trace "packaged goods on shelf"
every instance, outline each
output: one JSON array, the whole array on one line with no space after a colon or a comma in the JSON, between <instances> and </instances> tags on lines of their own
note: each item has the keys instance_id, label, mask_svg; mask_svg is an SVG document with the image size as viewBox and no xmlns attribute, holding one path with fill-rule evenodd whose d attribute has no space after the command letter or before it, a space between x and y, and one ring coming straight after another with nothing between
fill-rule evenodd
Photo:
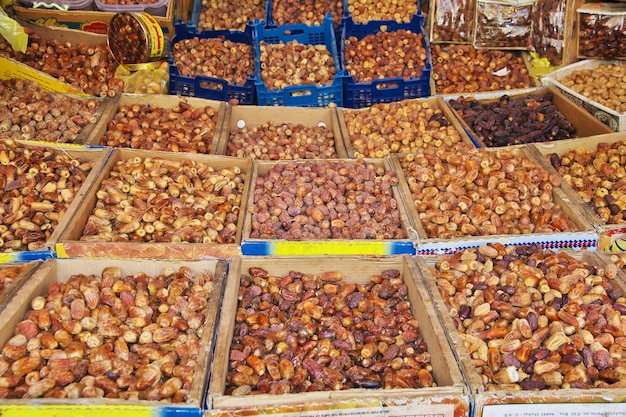
<instances>
[{"instance_id":1,"label":"packaged goods on shelf","mask_svg":"<svg viewBox=\"0 0 626 417\"><path fill-rule=\"evenodd\" d=\"M378 415L398 407L406 415L417 408L422 413L449 417L469 415L462 379L424 287L416 273L415 265L410 257L370 258L340 256L329 265L327 257L290 257L281 259L262 257L235 257L231 264L225 293L207 406L211 413L235 413L242 408L249 412L314 410L322 416L343 407ZM372 306L368 311L374 317L366 322L372 325L365 333L380 331L389 337L389 358L397 350L393 366L378 350L380 343L368 343L360 338L359 311L347 308L355 313L339 318L339 304L348 303L355 297ZM260 362L249 361L254 372L247 377L235 368L246 359L247 343L255 343L257 337L252 330L244 337L239 329L249 327L257 329L259 334L270 330L267 340L275 343L260 343L258 350ZM269 313L272 321L283 320L288 345L275 337L267 319ZM312 350L306 357L300 347L305 343L317 345L316 351L321 356L327 348L332 361L323 365ZM268 307L281 312L275 317L256 301L261 298L253 295L259 289ZM390 300L400 303L384 313ZM310 293L312 298L302 297L303 291ZM331 336L331 334L345 334L345 338ZM250 313L245 317L237 312L245 311ZM327 301L334 307L323 308ZM402 326L404 331L399 333L396 326ZM388 300L383 293L393 295ZM262 370L259 363L267 364Z\"/></svg>"},{"instance_id":2,"label":"packaged goods on shelf","mask_svg":"<svg viewBox=\"0 0 626 417\"><path fill-rule=\"evenodd\" d=\"M592 4L587 4L577 9L579 18L578 53L578 58L603 59L626 59L626 4L620 3L596 3Z\"/></svg>"},{"instance_id":3,"label":"packaged goods on shelf","mask_svg":"<svg viewBox=\"0 0 626 417\"><path fill-rule=\"evenodd\" d=\"M156 260L151 261L106 259L51 259L42 264L0 315L3 330L0 336L3 360L13 362L3 377L15 382L3 391L5 396L0 407L5 413L15 410L29 414L62 409L69 414L91 412L171 413L199 415L203 406L223 285L227 268L225 261L211 260L181 262ZM26 355L27 346L29 351L41 353Z\"/></svg>"},{"instance_id":4,"label":"packaged goods on shelf","mask_svg":"<svg viewBox=\"0 0 626 417\"><path fill-rule=\"evenodd\" d=\"M385 159L367 159L363 160L335 160L255 161L243 228L242 251L243 255L351 255L355 254L374 255L414 254L412 226L407 217L395 174Z\"/></svg>"},{"instance_id":5,"label":"packaged goods on shelf","mask_svg":"<svg viewBox=\"0 0 626 417\"><path fill-rule=\"evenodd\" d=\"M493 150L474 147L462 142L444 149L424 148L411 154L392 155L391 160L394 172L398 172L400 188L407 204L407 211L417 231L416 248L417 254L424 255L452 253L461 248L474 247L486 242L505 242L509 244L542 244L552 248L567 249L596 248L598 233L583 215L581 209L572 203L560 187L561 178L557 174L546 169L524 148L500 148Z\"/></svg>"},{"instance_id":6,"label":"packaged goods on shelf","mask_svg":"<svg viewBox=\"0 0 626 417\"><path fill-rule=\"evenodd\" d=\"M52 250L66 224L71 221L82 200L100 171L108 155L109 150L90 150L70 148L64 148L58 145L26 144L9 139L0 141L0 169L3 194L2 203L3 209L2 226L6 229L1 236L0 259L4 261L46 259L52 256Z\"/></svg>"},{"instance_id":7,"label":"packaged goods on shelf","mask_svg":"<svg viewBox=\"0 0 626 417\"><path fill-rule=\"evenodd\" d=\"M98 10L106 12L117 13L146 12L154 16L165 16L167 13L168 7L171 0L140 1L104 0L94 0L94 4Z\"/></svg>"},{"instance_id":8,"label":"packaged goods on shelf","mask_svg":"<svg viewBox=\"0 0 626 417\"><path fill-rule=\"evenodd\" d=\"M556 171L563 178L562 183L563 189L572 203L582 208L583 214L587 219L599 232L599 249L603 250L610 247L615 237L616 229L623 229L626 224L626 208L625 199L621 185L621 179L626 166L621 159L626 138L626 134L619 132L585 138L575 139L547 144L534 144L528 149L537 155L552 172Z\"/></svg>"},{"instance_id":9,"label":"packaged goods on shelf","mask_svg":"<svg viewBox=\"0 0 626 417\"><path fill-rule=\"evenodd\" d=\"M216 154L264 160L310 159L318 158L327 159L346 158L345 148L335 109L329 108L309 108L289 107L277 108L273 106L229 106Z\"/></svg>"},{"instance_id":10,"label":"packaged goods on shelf","mask_svg":"<svg viewBox=\"0 0 626 417\"><path fill-rule=\"evenodd\" d=\"M430 10L430 43L472 43L473 38L475 7L476 1L452 0L434 0Z\"/></svg>"},{"instance_id":11,"label":"packaged goods on shelf","mask_svg":"<svg viewBox=\"0 0 626 417\"><path fill-rule=\"evenodd\" d=\"M111 20L116 13L107 11L89 10L56 10L26 7L15 4L13 7L16 16L30 22L48 26L76 30L96 34L105 35ZM169 1L164 16L154 15L155 19L161 27L165 35L170 37L174 35L174 22L178 20L187 18L184 10L179 13L179 8L174 7L174 1Z\"/></svg>"},{"instance_id":12,"label":"packaged goods on shelf","mask_svg":"<svg viewBox=\"0 0 626 417\"><path fill-rule=\"evenodd\" d=\"M558 69L545 76L541 80L544 85L552 85L559 90L566 96L584 108L598 119L615 131L621 131L626 130L626 103L623 99L626 95L621 87L622 79L626 70L626 62L618 60L583 60Z\"/></svg>"},{"instance_id":13,"label":"packaged goods on shelf","mask_svg":"<svg viewBox=\"0 0 626 417\"><path fill-rule=\"evenodd\" d=\"M254 32L251 25L246 25L244 31L225 30L203 31L199 33L190 31L183 25L177 25L177 33L171 42L172 55L169 62L170 76L169 90L170 94L201 97L215 100L228 101L246 105L256 104L255 83L258 75L255 69Z\"/></svg>"},{"instance_id":14,"label":"packaged goods on shelf","mask_svg":"<svg viewBox=\"0 0 626 417\"><path fill-rule=\"evenodd\" d=\"M430 83L431 76L430 47L423 26L423 17L416 13L409 23L399 23L394 20L389 21L371 21L365 24L356 24L352 17L345 18L340 50L343 74L343 107L356 108L366 107L378 103L431 96ZM387 45L386 49L380 45Z\"/></svg>"},{"instance_id":15,"label":"packaged goods on shelf","mask_svg":"<svg viewBox=\"0 0 626 417\"><path fill-rule=\"evenodd\" d=\"M532 25L532 13L534 0L516 1L506 1L476 0L473 37L473 45L478 48L515 49L527 50L530 44Z\"/></svg>"},{"instance_id":16,"label":"packaged goods on shelf","mask_svg":"<svg viewBox=\"0 0 626 417\"><path fill-rule=\"evenodd\" d=\"M332 105L341 106L343 102L342 89L342 76L334 30L331 17L327 15L321 25L292 24L268 29L263 22L254 22L255 38L255 69L258 75L256 82L257 101L259 105L277 105L315 107L322 107Z\"/></svg>"},{"instance_id":17,"label":"packaged goods on shelf","mask_svg":"<svg viewBox=\"0 0 626 417\"><path fill-rule=\"evenodd\" d=\"M471 143L470 139L447 103L438 97L406 100L397 102L376 104L367 108L357 109L339 108L337 111L348 158L355 158L369 157L382 158L394 153L407 153L414 152L424 147L439 147L448 146L461 141Z\"/></svg>"},{"instance_id":18,"label":"packaged goods on shelf","mask_svg":"<svg viewBox=\"0 0 626 417\"><path fill-rule=\"evenodd\" d=\"M244 206L251 175L251 160L219 156L184 153L116 149L112 152L99 177L83 201L72 222L64 231L56 247L57 257L155 258L172 259L226 258L240 253L241 226L245 212Z\"/></svg>"},{"instance_id":19,"label":"packaged goods on shelf","mask_svg":"<svg viewBox=\"0 0 626 417\"><path fill-rule=\"evenodd\" d=\"M473 396L473 412L476 417L508 414L531 415L535 413L594 413L598 411L621 414L624 409L623 376L614 372L625 360L618 338L607 332L612 327L605 322L619 323L625 309L623 303L625 291L624 277L615 264L607 263L591 252L553 251L539 245L513 246L490 244L431 259L418 257L417 263Z\"/></svg>"},{"instance_id":20,"label":"packaged goods on shelf","mask_svg":"<svg viewBox=\"0 0 626 417\"><path fill-rule=\"evenodd\" d=\"M97 125L93 130L85 144L91 146L103 146L149 150L206 154L215 154L223 123L225 119L227 110L224 102L191 97L181 97L155 94L147 95L121 94L109 102Z\"/></svg>"},{"instance_id":21,"label":"packaged goods on shelf","mask_svg":"<svg viewBox=\"0 0 626 417\"><path fill-rule=\"evenodd\" d=\"M596 119L582 108L567 98L552 86L535 89L529 92L514 91L510 94L501 92L495 93L485 93L447 100L464 129L480 147L494 147L513 146L527 143L546 142L598 135L612 132L610 128Z\"/></svg>"},{"instance_id":22,"label":"packaged goods on shelf","mask_svg":"<svg viewBox=\"0 0 626 417\"><path fill-rule=\"evenodd\" d=\"M577 41L576 22L577 16L576 9L584 4L585 0L537 0L533 7L532 29L531 42L532 48L540 57L548 59L551 65L560 66L575 62L578 55L577 48Z\"/></svg>"},{"instance_id":23,"label":"packaged goods on shelf","mask_svg":"<svg viewBox=\"0 0 626 417\"><path fill-rule=\"evenodd\" d=\"M72 10L91 11L95 10L94 0L62 0L58 1L56 0L49 2L45 1L41 2L30 0L19 0L17 3L21 6L28 8L33 8L45 10L47 9L60 10Z\"/></svg>"}]
</instances>

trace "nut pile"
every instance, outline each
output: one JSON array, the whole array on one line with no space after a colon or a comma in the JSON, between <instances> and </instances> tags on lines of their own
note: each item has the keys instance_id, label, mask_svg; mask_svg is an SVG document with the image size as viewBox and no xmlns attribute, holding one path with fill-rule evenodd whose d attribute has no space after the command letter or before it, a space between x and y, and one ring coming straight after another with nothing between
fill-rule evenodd
<instances>
[{"instance_id":1,"label":"nut pile","mask_svg":"<svg viewBox=\"0 0 626 417\"><path fill-rule=\"evenodd\" d=\"M621 58L626 57L626 26L624 25L623 16L616 16L612 14L603 15L599 14L591 14L581 13L578 46L579 56L597 59L604 59Z\"/></svg>"},{"instance_id":2,"label":"nut pile","mask_svg":"<svg viewBox=\"0 0 626 417\"><path fill-rule=\"evenodd\" d=\"M427 54L422 37L422 33L416 33L409 30L400 29L396 31L381 31L374 34L368 34L359 40L354 35L344 40L344 52L345 68L354 78L356 82L362 83L387 78L420 79L422 72L426 65Z\"/></svg>"},{"instance_id":3,"label":"nut pile","mask_svg":"<svg viewBox=\"0 0 626 417\"><path fill-rule=\"evenodd\" d=\"M272 17L277 25L304 23L310 26L322 24L325 16L331 13L334 27L337 28L343 17L343 0L306 0L297 2L293 2L288 0L274 0L272 4Z\"/></svg>"},{"instance_id":4,"label":"nut pile","mask_svg":"<svg viewBox=\"0 0 626 417\"><path fill-rule=\"evenodd\" d=\"M238 166L216 170L208 164L189 160L168 160L160 158L135 158L118 161L114 168L102 182L96 194L97 202L83 229L81 240L89 241L180 242L203 243L231 243L235 241L245 177Z\"/></svg>"},{"instance_id":5,"label":"nut pile","mask_svg":"<svg viewBox=\"0 0 626 417\"><path fill-rule=\"evenodd\" d=\"M437 93L443 94L505 90L531 87L531 82L528 70L522 57L514 53L500 50L476 49L469 45L449 45L433 44L432 49L432 77L435 83Z\"/></svg>"},{"instance_id":6,"label":"nut pile","mask_svg":"<svg viewBox=\"0 0 626 417\"><path fill-rule=\"evenodd\" d=\"M218 117L218 110L210 106L200 107L194 107L184 101L180 101L173 108L163 108L154 103L146 104L124 104L119 107L115 116L108 122L107 130L100 140L101 144L106 146L165 151L197 153L206 154L210 153Z\"/></svg>"},{"instance_id":7,"label":"nut pile","mask_svg":"<svg viewBox=\"0 0 626 417\"><path fill-rule=\"evenodd\" d=\"M457 99L450 100L449 104L457 111L462 118L484 143L487 147L493 147L568 139L577 137L576 128L559 110L557 106L552 103L553 95L550 91L544 94L529 94L523 97L510 97L506 95L500 96L498 100L487 102L477 100L472 97L461 97Z\"/></svg>"},{"instance_id":8,"label":"nut pile","mask_svg":"<svg viewBox=\"0 0 626 417\"><path fill-rule=\"evenodd\" d=\"M337 158L334 135L332 130L324 126L305 126L301 124L283 123L277 124L271 121L257 126L231 130L227 147L227 155L238 157L245 157L264 160L289 160L321 158L322 159Z\"/></svg>"},{"instance_id":9,"label":"nut pile","mask_svg":"<svg viewBox=\"0 0 626 417\"><path fill-rule=\"evenodd\" d=\"M74 143L86 126L97 122L99 115L97 111L101 103L95 99L81 99L58 93L42 90L36 82L27 80L12 79L8 80L0 80L0 139L28 140L64 143Z\"/></svg>"},{"instance_id":10,"label":"nut pile","mask_svg":"<svg viewBox=\"0 0 626 417\"><path fill-rule=\"evenodd\" d=\"M475 148L465 142L445 149L424 148L421 152L407 155L400 160L420 220L429 238L452 238L506 234L550 233L579 230L576 225L553 200L553 187L560 186L560 176L552 175L529 159L513 150L501 148L493 152Z\"/></svg>"},{"instance_id":11,"label":"nut pile","mask_svg":"<svg viewBox=\"0 0 626 417\"><path fill-rule=\"evenodd\" d=\"M5 291L10 287L16 278L26 270L27 263L23 263L18 265L7 265L0 268L0 295L4 295Z\"/></svg>"},{"instance_id":12,"label":"nut pile","mask_svg":"<svg viewBox=\"0 0 626 417\"><path fill-rule=\"evenodd\" d=\"M106 43L91 45L86 45L82 43L73 44L69 42L63 44L57 40L45 40L35 33L29 33L29 42L25 53L15 51L8 42L0 39L0 55L8 57L52 76L63 82L67 83L89 94L97 96L114 96L124 90L124 81L114 77L117 65L110 52Z\"/></svg>"},{"instance_id":13,"label":"nut pile","mask_svg":"<svg viewBox=\"0 0 626 417\"><path fill-rule=\"evenodd\" d=\"M418 323L411 313L406 287L399 270L388 270L373 276L364 284L347 283L340 272L331 271L314 274L293 271L284 276L274 276L260 267L251 267L248 274L242 274L234 333L230 354L230 368L226 378L228 395L239 395L261 393L282 394L286 393L339 390L354 388L417 388L437 386L431 373L432 367L426 344L421 337Z\"/></svg>"},{"instance_id":14,"label":"nut pile","mask_svg":"<svg viewBox=\"0 0 626 417\"><path fill-rule=\"evenodd\" d=\"M295 40L285 43L281 41L274 44L270 44L264 41L259 42L260 51L261 73L260 75L268 90L281 90L289 86L313 84L319 87L332 84L337 71L334 57L324 45L301 44Z\"/></svg>"},{"instance_id":15,"label":"nut pile","mask_svg":"<svg viewBox=\"0 0 626 417\"><path fill-rule=\"evenodd\" d=\"M605 222L611 224L621 224L626 223L626 194L623 181L626 174L626 144L623 140L612 144L608 143L599 143L595 151L581 147L568 151L560 156L554 152L546 156L552 165L569 185L577 192L585 203Z\"/></svg>"},{"instance_id":16,"label":"nut pile","mask_svg":"<svg viewBox=\"0 0 626 417\"><path fill-rule=\"evenodd\" d=\"M626 299L613 283L618 268L611 262L602 267L574 259L569 253L544 250L539 246L504 247L500 245L486 246L462 251L453 256L441 258L431 270L437 283L438 289L460 334L469 355L487 390L508 390L579 389L623 387L626 380L623 371L626 365L626 356L623 349Z\"/></svg>"},{"instance_id":17,"label":"nut pile","mask_svg":"<svg viewBox=\"0 0 626 417\"><path fill-rule=\"evenodd\" d=\"M112 266L104 269L100 275L73 275L64 282L54 282L48 286L46 294L32 299L30 309L16 328L15 335L3 346L0 358L0 398L117 398L133 400L163 401L180 403L187 400L193 377L196 371L207 307L214 283L212 274L208 272L195 273L185 266L174 272L164 272L156 277L141 273L124 276L120 268Z\"/></svg>"},{"instance_id":18,"label":"nut pile","mask_svg":"<svg viewBox=\"0 0 626 417\"><path fill-rule=\"evenodd\" d=\"M252 45L234 42L220 38L201 38L195 37L177 42L172 47L172 51L174 62L180 74L187 77L204 76L223 79L231 84L244 85L248 79L254 72L254 50Z\"/></svg>"},{"instance_id":19,"label":"nut pile","mask_svg":"<svg viewBox=\"0 0 626 417\"><path fill-rule=\"evenodd\" d=\"M355 23L365 23L376 20L394 20L398 22L409 22L418 11L417 1L413 0L400 0L389 2L381 2L374 0L348 0L348 13L353 19Z\"/></svg>"},{"instance_id":20,"label":"nut pile","mask_svg":"<svg viewBox=\"0 0 626 417\"><path fill-rule=\"evenodd\" d=\"M246 24L254 19L263 20L265 12L265 0L202 0L202 8L198 20L198 28L200 31L207 30L244 30Z\"/></svg>"},{"instance_id":21,"label":"nut pile","mask_svg":"<svg viewBox=\"0 0 626 417\"><path fill-rule=\"evenodd\" d=\"M353 164L347 161L308 160L299 162L276 163L268 172L257 176L253 197L253 203L249 208L252 217L250 238L296 240L335 239L404 239L408 236L402 228L398 203L393 196L393 187L399 183L394 173L372 163L357 159Z\"/></svg>"},{"instance_id":22,"label":"nut pile","mask_svg":"<svg viewBox=\"0 0 626 417\"><path fill-rule=\"evenodd\" d=\"M404 153L415 152L424 147L438 147L447 146L460 142L461 138L459 133L453 125L447 119L441 109L424 100L405 100L398 102L375 104L367 108L357 110L341 109L356 157L371 157L382 158L391 153Z\"/></svg>"},{"instance_id":23,"label":"nut pile","mask_svg":"<svg viewBox=\"0 0 626 417\"><path fill-rule=\"evenodd\" d=\"M72 158L64 153L55 154L52 150L42 147L26 147L12 140L0 140L0 213L0 252L33 251L42 250L91 170L92 166L90 161L80 158Z\"/></svg>"},{"instance_id":24,"label":"nut pile","mask_svg":"<svg viewBox=\"0 0 626 417\"><path fill-rule=\"evenodd\" d=\"M435 1L433 5L434 9L434 18L432 24L432 42L471 42L473 33L475 8L475 2L469 2L462 0L453 0L449 1Z\"/></svg>"},{"instance_id":25,"label":"nut pile","mask_svg":"<svg viewBox=\"0 0 626 417\"><path fill-rule=\"evenodd\" d=\"M601 64L594 68L573 71L569 74L558 80L558 82L578 93L592 100L618 112L622 113L626 112L626 90L623 85L626 75L626 65Z\"/></svg>"}]
</instances>

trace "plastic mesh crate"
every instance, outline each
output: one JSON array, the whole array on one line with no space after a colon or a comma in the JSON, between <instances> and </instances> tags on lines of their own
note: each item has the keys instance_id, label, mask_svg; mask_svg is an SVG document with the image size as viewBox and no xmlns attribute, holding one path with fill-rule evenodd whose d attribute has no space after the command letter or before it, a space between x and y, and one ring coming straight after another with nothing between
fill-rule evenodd
<instances>
[{"instance_id":1,"label":"plastic mesh crate","mask_svg":"<svg viewBox=\"0 0 626 417\"><path fill-rule=\"evenodd\" d=\"M255 64L257 76L256 85L257 100L259 105L275 105L317 107L324 107L334 103L338 106L343 104L342 91L342 72L340 67L335 36L330 15L326 15L322 25L316 26L309 26L305 24L299 24L285 25L274 28L265 27L263 23L258 21L254 23L255 39ZM325 86L319 86L312 84L288 86L281 90L269 90L261 78L260 42L264 41L270 44L287 43L294 40L301 44L310 45L325 45L334 58L336 73L332 84Z\"/></svg>"},{"instance_id":2,"label":"plastic mesh crate","mask_svg":"<svg viewBox=\"0 0 626 417\"><path fill-rule=\"evenodd\" d=\"M423 28L423 16L415 14L410 23L399 23L395 21L372 21L365 24L356 24L351 17L344 19L344 30L341 43L341 59L343 71L343 95L344 107L351 108L367 107L377 103L392 102L407 99L418 98L430 96L430 80L432 69L430 58L430 46ZM399 78L385 78L374 80L370 82L357 82L351 74L345 70L344 40L352 36L360 40L368 35L377 33L384 25L388 33L399 30L410 30L414 33L421 33L427 57L420 78L407 79Z\"/></svg>"},{"instance_id":3,"label":"plastic mesh crate","mask_svg":"<svg viewBox=\"0 0 626 417\"><path fill-rule=\"evenodd\" d=\"M169 93L174 95L191 96L223 101L236 100L239 104L250 105L256 104L255 84L256 78L256 69L247 79L244 85L232 84L223 79L205 76L190 77L181 75L171 56L169 66ZM251 25L247 25L245 31L227 31L229 30L195 32L188 30L184 24L178 24L176 28L176 34L171 43L173 45L185 39L200 38L222 38L233 42L254 45L254 31Z\"/></svg>"}]
</instances>

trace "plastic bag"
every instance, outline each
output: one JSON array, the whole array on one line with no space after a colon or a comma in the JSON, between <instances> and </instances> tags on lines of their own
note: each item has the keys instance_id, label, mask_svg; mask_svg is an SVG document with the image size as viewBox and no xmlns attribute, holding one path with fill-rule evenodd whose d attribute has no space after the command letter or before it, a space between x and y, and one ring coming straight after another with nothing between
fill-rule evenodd
<instances>
[{"instance_id":1,"label":"plastic bag","mask_svg":"<svg viewBox=\"0 0 626 417\"><path fill-rule=\"evenodd\" d=\"M14 50L24 53L26 50L28 43L28 35L24 32L24 28L18 23L14 19L10 18L2 8L0 8L0 34L4 37Z\"/></svg>"},{"instance_id":2,"label":"plastic bag","mask_svg":"<svg viewBox=\"0 0 626 417\"><path fill-rule=\"evenodd\" d=\"M115 77L124 80L124 92L138 94L167 94L169 83L169 67L167 62L162 62L157 65L147 65L146 68L133 72L120 65L116 71Z\"/></svg>"}]
</instances>

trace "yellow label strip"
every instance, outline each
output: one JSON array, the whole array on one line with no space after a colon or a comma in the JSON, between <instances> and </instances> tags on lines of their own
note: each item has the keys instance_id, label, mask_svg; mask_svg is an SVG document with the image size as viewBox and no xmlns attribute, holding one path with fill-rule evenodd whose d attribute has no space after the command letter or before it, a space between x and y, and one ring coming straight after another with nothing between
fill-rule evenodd
<instances>
[{"instance_id":1,"label":"yellow label strip","mask_svg":"<svg viewBox=\"0 0 626 417\"><path fill-rule=\"evenodd\" d=\"M34 416L41 417L66 417L70 415L73 417L110 417L113 415L122 415L125 417L152 417L156 414L150 408L138 406L104 405L99 404L89 405L20 405L0 404L0 414L3 417L30 417Z\"/></svg>"}]
</instances>

